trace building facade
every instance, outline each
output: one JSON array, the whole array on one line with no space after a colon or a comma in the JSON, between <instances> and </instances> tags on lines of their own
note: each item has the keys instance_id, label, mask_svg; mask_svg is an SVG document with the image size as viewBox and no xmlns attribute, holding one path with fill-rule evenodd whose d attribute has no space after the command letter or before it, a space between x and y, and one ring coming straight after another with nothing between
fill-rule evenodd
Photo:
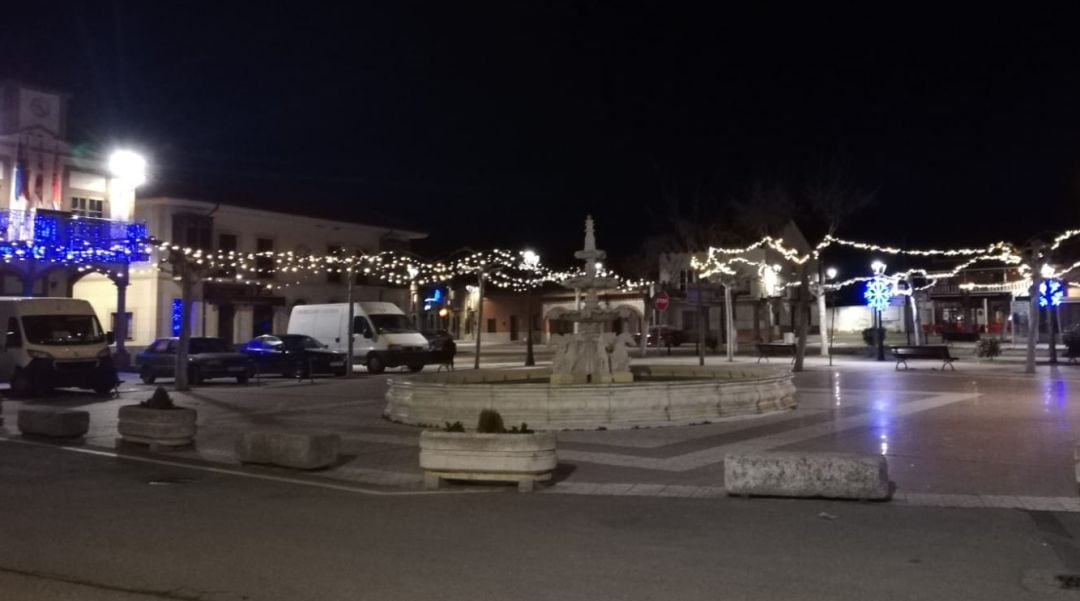
<instances>
[{"instance_id":1,"label":"building facade","mask_svg":"<svg viewBox=\"0 0 1080 601\"><path fill-rule=\"evenodd\" d=\"M181 198L162 197L137 199L133 217L145 223L152 238L198 249L243 253L291 251L301 256L352 253L371 254L386 250L407 250L411 241L427 236L423 233L362 224L343 222ZM240 343L260 334L285 331L291 307L300 304L346 302L348 274L336 272L289 273L277 271L271 257L255 259L257 271L253 279L237 281L238 272L225 268L209 274L195 287L195 300L190 308L193 334L218 337ZM181 289L167 266L159 266L159 253L155 251L147 262L131 264L126 307L129 346L144 346L158 337L177 334L179 325ZM74 284L73 295L90 301L103 324L115 324L118 318L115 295L110 293L111 281L99 274L87 274ZM409 292L406 288L386 286L366 276L355 276L352 295L355 301L390 301L409 311Z\"/></svg>"}]
</instances>

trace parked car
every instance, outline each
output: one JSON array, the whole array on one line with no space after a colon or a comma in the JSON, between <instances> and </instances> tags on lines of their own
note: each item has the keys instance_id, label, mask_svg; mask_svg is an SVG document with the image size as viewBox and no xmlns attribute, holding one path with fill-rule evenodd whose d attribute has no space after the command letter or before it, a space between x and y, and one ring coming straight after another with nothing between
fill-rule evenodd
<instances>
[{"instance_id":1,"label":"parked car","mask_svg":"<svg viewBox=\"0 0 1080 601\"><path fill-rule=\"evenodd\" d=\"M235 378L241 384L246 383L255 372L255 366L252 360L244 354L235 351L225 339L209 337L192 337L189 344L188 363L188 375L189 383L196 384L211 378ZM179 338L172 337L158 339L135 357L141 380L150 385L159 377L174 377L177 351L179 346Z\"/></svg>"},{"instance_id":2,"label":"parked car","mask_svg":"<svg viewBox=\"0 0 1080 601\"><path fill-rule=\"evenodd\" d=\"M437 352L445 350L449 344L454 342L453 337L446 329L439 329L437 330L425 330L420 333L428 340L430 351Z\"/></svg>"},{"instance_id":3,"label":"parked car","mask_svg":"<svg viewBox=\"0 0 1080 601\"><path fill-rule=\"evenodd\" d=\"M650 326L647 342L647 346L659 346L664 347L671 346L676 347L681 345L687 341L687 336L683 331L670 326ZM634 337L636 343L640 344L641 337L641 333L636 333Z\"/></svg>"},{"instance_id":4,"label":"parked car","mask_svg":"<svg viewBox=\"0 0 1080 601\"><path fill-rule=\"evenodd\" d=\"M347 374L346 353L334 351L311 336L296 334L283 335L265 335L257 337L242 346L241 352L253 361L259 373L280 374L287 377L304 378L317 374L331 374L342 377Z\"/></svg>"}]
</instances>

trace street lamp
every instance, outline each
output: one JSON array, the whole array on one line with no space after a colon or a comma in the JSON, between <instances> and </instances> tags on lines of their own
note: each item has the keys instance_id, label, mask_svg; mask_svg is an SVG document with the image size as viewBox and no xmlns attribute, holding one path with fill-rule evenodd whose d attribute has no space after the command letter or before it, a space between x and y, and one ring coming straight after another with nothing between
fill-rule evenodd
<instances>
[{"instance_id":1,"label":"street lamp","mask_svg":"<svg viewBox=\"0 0 1080 601\"><path fill-rule=\"evenodd\" d=\"M116 150L109 156L107 168L112 176L109 183L109 218L120 221L130 221L134 215L135 189L146 181L147 162L145 158L131 150ZM113 333L116 341L115 360L117 367L124 369L130 366L130 360L125 347L128 330L126 303L126 292L129 276L129 263L123 262L120 274L113 280L117 287L116 318ZM191 298L183 298L184 315L189 317ZM186 355L186 347L182 354ZM187 357L181 357L185 362Z\"/></svg>"},{"instance_id":2,"label":"street lamp","mask_svg":"<svg viewBox=\"0 0 1080 601\"><path fill-rule=\"evenodd\" d=\"M421 330L419 314L417 309L418 287L417 289L416 279L419 273L419 269L414 264L409 264L406 268L410 282L409 286L410 304L410 311L412 315L414 327Z\"/></svg>"},{"instance_id":3,"label":"street lamp","mask_svg":"<svg viewBox=\"0 0 1080 601\"><path fill-rule=\"evenodd\" d=\"M535 366L533 331L533 292L531 286L528 291L527 300L527 314L526 318L527 338L527 352L525 362L525 366ZM540 262L539 254L531 250L522 251L522 268L534 273Z\"/></svg>"},{"instance_id":4,"label":"street lamp","mask_svg":"<svg viewBox=\"0 0 1080 601\"><path fill-rule=\"evenodd\" d=\"M121 149L113 152L108 159L108 169L113 176L125 182L128 186L135 188L145 183L147 178L146 173L147 163L144 157L130 150Z\"/></svg>"}]
</instances>

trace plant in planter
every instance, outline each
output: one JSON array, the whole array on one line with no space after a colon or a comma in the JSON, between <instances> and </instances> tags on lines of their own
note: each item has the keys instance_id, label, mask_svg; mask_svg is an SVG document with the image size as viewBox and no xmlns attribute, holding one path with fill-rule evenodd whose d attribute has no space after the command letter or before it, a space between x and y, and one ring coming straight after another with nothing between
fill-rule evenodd
<instances>
[{"instance_id":1,"label":"plant in planter","mask_svg":"<svg viewBox=\"0 0 1080 601\"><path fill-rule=\"evenodd\" d=\"M466 432L460 422L450 423L441 431L426 430L420 436L420 464L425 473L425 486L436 489L442 480L517 481L522 492L532 491L535 481L549 480L557 464L555 435L549 432L535 433L524 423L507 431L499 412L485 409L479 416L476 432Z\"/></svg>"},{"instance_id":2,"label":"plant in planter","mask_svg":"<svg viewBox=\"0 0 1080 601\"><path fill-rule=\"evenodd\" d=\"M992 359L1001 354L1001 345L999 340L995 338L983 338L976 342L975 349L975 353L978 357Z\"/></svg>"},{"instance_id":3,"label":"plant in planter","mask_svg":"<svg viewBox=\"0 0 1080 601\"><path fill-rule=\"evenodd\" d=\"M193 409L176 406L166 390L159 386L150 399L137 404L120 406L118 428L121 443L132 443L149 446L152 451L190 446L195 440L197 412Z\"/></svg>"},{"instance_id":4,"label":"plant in planter","mask_svg":"<svg viewBox=\"0 0 1080 601\"><path fill-rule=\"evenodd\" d=\"M866 328L862 330L862 338L867 346L874 346L878 340L875 337L875 328ZM883 341L886 335L886 331L884 327L881 327L876 329L879 330Z\"/></svg>"}]
</instances>

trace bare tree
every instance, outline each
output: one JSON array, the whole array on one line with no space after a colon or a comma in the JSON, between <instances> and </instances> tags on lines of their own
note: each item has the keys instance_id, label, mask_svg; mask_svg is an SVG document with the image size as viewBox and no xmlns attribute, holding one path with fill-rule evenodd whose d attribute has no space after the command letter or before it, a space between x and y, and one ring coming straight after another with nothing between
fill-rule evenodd
<instances>
[{"instance_id":1,"label":"bare tree","mask_svg":"<svg viewBox=\"0 0 1080 601\"><path fill-rule=\"evenodd\" d=\"M175 368L174 386L177 391L185 391L190 388L188 358L191 333L191 310L196 282L201 280L204 269L180 249L174 247L169 249L166 260L171 267L173 275L179 278L181 289L181 320Z\"/></svg>"}]
</instances>

